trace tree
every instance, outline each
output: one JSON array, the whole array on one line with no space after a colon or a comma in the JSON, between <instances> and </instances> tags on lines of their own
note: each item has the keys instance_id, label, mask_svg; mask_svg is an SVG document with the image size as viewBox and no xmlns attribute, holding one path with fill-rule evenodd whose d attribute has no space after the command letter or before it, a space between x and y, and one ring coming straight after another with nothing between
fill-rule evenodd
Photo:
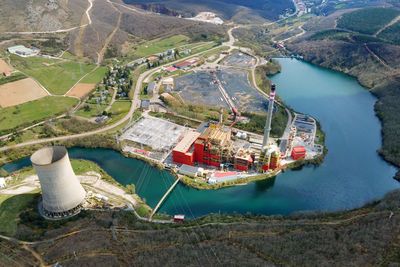
<instances>
[{"instance_id":1,"label":"tree","mask_svg":"<svg viewBox=\"0 0 400 267\"><path fill-rule=\"evenodd\" d=\"M128 184L130 185L126 185L126 187L129 193L131 194L135 194L135 185L133 184Z\"/></svg>"},{"instance_id":2,"label":"tree","mask_svg":"<svg viewBox=\"0 0 400 267\"><path fill-rule=\"evenodd\" d=\"M9 173L3 168L1 168L0 171L0 175L1 177L5 177L9 176Z\"/></svg>"},{"instance_id":3,"label":"tree","mask_svg":"<svg viewBox=\"0 0 400 267\"><path fill-rule=\"evenodd\" d=\"M85 105L84 107L84 111L87 112L88 112L92 109L91 108L89 105Z\"/></svg>"}]
</instances>

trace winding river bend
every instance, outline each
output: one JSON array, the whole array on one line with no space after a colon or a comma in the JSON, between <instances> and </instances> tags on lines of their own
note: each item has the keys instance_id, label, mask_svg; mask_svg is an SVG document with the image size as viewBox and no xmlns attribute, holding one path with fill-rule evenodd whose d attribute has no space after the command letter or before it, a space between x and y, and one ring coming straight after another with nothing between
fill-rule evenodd
<instances>
[{"instance_id":1,"label":"winding river bend","mask_svg":"<svg viewBox=\"0 0 400 267\"><path fill-rule=\"evenodd\" d=\"M355 79L340 73L320 68L295 59L278 59L282 67L282 72L270 78L277 84L277 92L288 105L300 112L309 114L321 121L323 129L327 134L326 144L329 151L323 164L317 167L308 166L296 171L287 171L272 179L218 190L198 190L187 187L180 183L167 198L159 211L171 214L185 214L189 219L211 213L243 213L250 212L254 214L288 214L301 210L334 210L355 208L375 198L380 198L387 192L400 187L399 183L393 179L396 169L381 159L376 151L381 146L380 123L374 113L373 106L377 99L359 85ZM102 149L88 149L74 148L69 150L70 158L83 158L96 162L120 183L124 185L134 183L138 194L153 208L175 179L166 171L160 171L139 160L124 157L118 152ZM28 158L5 166L6 170L13 171L30 164Z\"/></svg>"}]
</instances>

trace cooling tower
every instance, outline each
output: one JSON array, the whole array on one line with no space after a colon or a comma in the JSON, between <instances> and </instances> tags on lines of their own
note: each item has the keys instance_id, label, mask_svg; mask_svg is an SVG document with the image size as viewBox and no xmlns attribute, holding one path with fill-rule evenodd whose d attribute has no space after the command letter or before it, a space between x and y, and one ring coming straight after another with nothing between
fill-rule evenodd
<instances>
[{"instance_id":1,"label":"cooling tower","mask_svg":"<svg viewBox=\"0 0 400 267\"><path fill-rule=\"evenodd\" d=\"M57 218L74 215L80 211L81 205L85 198L86 193L75 175L70 162L67 150L65 147L59 146L53 146L40 149L31 156L31 161L38 175L41 185L43 202L42 203L42 208L45 216L52 218Z\"/></svg>"}]
</instances>

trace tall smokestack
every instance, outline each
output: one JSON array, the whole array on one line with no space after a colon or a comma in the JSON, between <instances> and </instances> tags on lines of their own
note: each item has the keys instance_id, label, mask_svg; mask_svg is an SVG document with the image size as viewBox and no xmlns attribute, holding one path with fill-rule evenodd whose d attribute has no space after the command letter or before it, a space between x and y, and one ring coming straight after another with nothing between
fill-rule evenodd
<instances>
[{"instance_id":1,"label":"tall smokestack","mask_svg":"<svg viewBox=\"0 0 400 267\"><path fill-rule=\"evenodd\" d=\"M221 108L220 111L220 116L219 123L222 124L223 124L223 108Z\"/></svg>"},{"instance_id":2,"label":"tall smokestack","mask_svg":"<svg viewBox=\"0 0 400 267\"><path fill-rule=\"evenodd\" d=\"M268 143L271 128L272 112L273 114L275 95L276 85L272 83L270 93L270 98L268 108L268 110L266 122L264 130L264 136L262 148L264 150L266 147Z\"/></svg>"}]
</instances>

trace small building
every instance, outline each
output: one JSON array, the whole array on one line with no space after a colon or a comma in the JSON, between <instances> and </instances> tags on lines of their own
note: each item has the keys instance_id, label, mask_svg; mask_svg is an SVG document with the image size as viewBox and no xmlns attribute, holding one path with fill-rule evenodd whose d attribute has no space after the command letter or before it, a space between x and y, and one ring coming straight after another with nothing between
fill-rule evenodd
<instances>
[{"instance_id":1,"label":"small building","mask_svg":"<svg viewBox=\"0 0 400 267\"><path fill-rule=\"evenodd\" d=\"M188 68L193 64L187 61L182 61L184 62L180 62L173 65L173 67L174 67L178 69L186 69Z\"/></svg>"},{"instance_id":2,"label":"small building","mask_svg":"<svg viewBox=\"0 0 400 267\"><path fill-rule=\"evenodd\" d=\"M171 77L167 77L169 78L164 78L162 82L162 84L164 88L165 91L172 91L174 84L174 79Z\"/></svg>"},{"instance_id":3,"label":"small building","mask_svg":"<svg viewBox=\"0 0 400 267\"><path fill-rule=\"evenodd\" d=\"M294 160L303 159L306 157L306 149L302 146L296 146L298 147L293 147L292 152L292 154L291 155Z\"/></svg>"},{"instance_id":4,"label":"small building","mask_svg":"<svg viewBox=\"0 0 400 267\"><path fill-rule=\"evenodd\" d=\"M1 177L0 178L0 188L4 188L6 185L6 183L5 178Z\"/></svg>"},{"instance_id":5,"label":"small building","mask_svg":"<svg viewBox=\"0 0 400 267\"><path fill-rule=\"evenodd\" d=\"M156 86L155 82L152 82L148 84L147 91L147 95L153 95L155 90L155 86Z\"/></svg>"},{"instance_id":6,"label":"small building","mask_svg":"<svg viewBox=\"0 0 400 267\"><path fill-rule=\"evenodd\" d=\"M104 115L103 116L97 117L95 121L100 124L102 124L106 122L108 118L108 116Z\"/></svg>"},{"instance_id":7,"label":"small building","mask_svg":"<svg viewBox=\"0 0 400 267\"><path fill-rule=\"evenodd\" d=\"M235 171L233 172L216 172L209 178L208 183L212 184L216 183L229 181L238 179L237 172Z\"/></svg>"},{"instance_id":8,"label":"small building","mask_svg":"<svg viewBox=\"0 0 400 267\"><path fill-rule=\"evenodd\" d=\"M183 222L185 220L185 216L183 215L174 215L174 222Z\"/></svg>"},{"instance_id":9,"label":"small building","mask_svg":"<svg viewBox=\"0 0 400 267\"><path fill-rule=\"evenodd\" d=\"M192 52L192 50L191 49L187 49L183 51L183 54L186 55Z\"/></svg>"},{"instance_id":10,"label":"small building","mask_svg":"<svg viewBox=\"0 0 400 267\"><path fill-rule=\"evenodd\" d=\"M141 103L140 108L143 110L149 110L150 108L150 100L144 99L140 101L142 102Z\"/></svg>"},{"instance_id":11,"label":"small building","mask_svg":"<svg viewBox=\"0 0 400 267\"><path fill-rule=\"evenodd\" d=\"M146 59L149 61L153 61L158 59L158 57L154 56L152 56Z\"/></svg>"},{"instance_id":12,"label":"small building","mask_svg":"<svg viewBox=\"0 0 400 267\"><path fill-rule=\"evenodd\" d=\"M172 67L167 68L166 71L169 72L173 72L179 69L177 68L176 68L172 66Z\"/></svg>"},{"instance_id":13,"label":"small building","mask_svg":"<svg viewBox=\"0 0 400 267\"><path fill-rule=\"evenodd\" d=\"M184 175L191 177L195 177L202 176L204 172L204 169L184 164L178 169L178 173Z\"/></svg>"}]
</instances>

